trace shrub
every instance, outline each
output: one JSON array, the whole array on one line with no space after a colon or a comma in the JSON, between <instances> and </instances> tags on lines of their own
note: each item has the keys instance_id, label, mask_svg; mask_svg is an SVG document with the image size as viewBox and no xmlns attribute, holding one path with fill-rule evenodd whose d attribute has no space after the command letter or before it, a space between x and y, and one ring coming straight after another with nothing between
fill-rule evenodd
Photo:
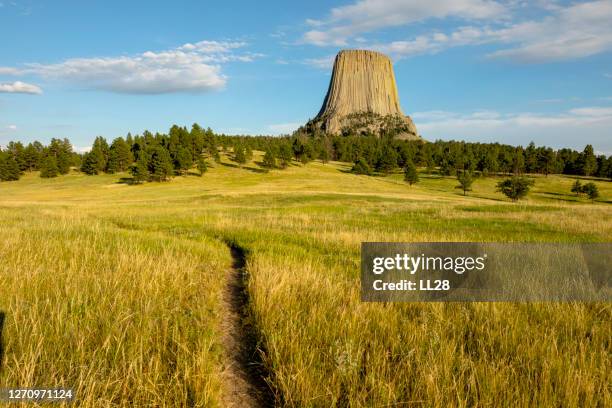
<instances>
[{"instance_id":1,"label":"shrub","mask_svg":"<svg viewBox=\"0 0 612 408\"><path fill-rule=\"evenodd\" d=\"M372 174L372 170L368 163L364 160L365 159L359 158L354 164L351 170L351 172L356 173L354 174L370 175Z\"/></svg>"},{"instance_id":2,"label":"shrub","mask_svg":"<svg viewBox=\"0 0 612 408\"><path fill-rule=\"evenodd\" d=\"M406 164L406 165L404 169L404 181L408 183L409 185L413 185L419 181L419 178L418 173L416 167L413 162L410 159Z\"/></svg>"},{"instance_id":3,"label":"shrub","mask_svg":"<svg viewBox=\"0 0 612 408\"><path fill-rule=\"evenodd\" d=\"M590 200L593 201L600 196L598 188L596 184L592 182L589 182L582 187L582 192L585 193Z\"/></svg>"},{"instance_id":4,"label":"shrub","mask_svg":"<svg viewBox=\"0 0 612 408\"><path fill-rule=\"evenodd\" d=\"M525 177L515 176L513 177L502 181L497 184L497 189L509 198L514 202L515 202L525 197L528 193L530 189L534 184L533 180Z\"/></svg>"}]
</instances>

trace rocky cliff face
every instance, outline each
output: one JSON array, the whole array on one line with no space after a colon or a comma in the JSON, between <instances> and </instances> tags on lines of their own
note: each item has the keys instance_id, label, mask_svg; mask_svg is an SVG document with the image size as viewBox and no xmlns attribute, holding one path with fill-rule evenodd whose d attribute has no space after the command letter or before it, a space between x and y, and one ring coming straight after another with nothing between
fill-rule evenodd
<instances>
[{"instance_id":1,"label":"rocky cliff face","mask_svg":"<svg viewBox=\"0 0 612 408\"><path fill-rule=\"evenodd\" d=\"M363 50L343 50L336 56L329 88L322 107L318 115L307 126L332 134L351 133L371 133L379 135L385 132L395 134L398 138L411 139L416 139L420 138L412 120L403 114L400 105L392 64L388 57L378 52Z\"/></svg>"}]
</instances>

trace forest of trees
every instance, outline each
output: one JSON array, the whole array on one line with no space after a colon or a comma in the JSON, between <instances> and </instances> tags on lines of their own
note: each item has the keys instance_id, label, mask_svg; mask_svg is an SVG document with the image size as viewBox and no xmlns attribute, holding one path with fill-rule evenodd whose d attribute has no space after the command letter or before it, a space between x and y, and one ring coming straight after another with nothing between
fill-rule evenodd
<instances>
[{"instance_id":1,"label":"forest of trees","mask_svg":"<svg viewBox=\"0 0 612 408\"><path fill-rule=\"evenodd\" d=\"M387 174L399 168L409 168L408 180L414 180L413 166L424 168L429 172L438 172L443 175L463 177L465 185L468 181L463 174L484 176L506 174L563 174L612 178L612 156L596 155L590 144L581 152L570 149L555 150L530 144L526 147L505 145L496 143L473 143L454 141L408 141L370 136L309 136L302 134L281 137L261 136L230 136L219 134L195 124L190 128L173 125L167 134L144 131L141 135L119 137L109 142L103 137L96 138L89 152L82 154L75 153L69 140L52 139L48 147L34 141L25 146L20 142L11 142L0 151L0 181L18 180L25 171L40 171L40 177L54 177L68 173L72 167L89 175L104 173L130 172L135 183L147 181L164 181L175 175L183 175L195 166L201 176L207 169L206 160L220 161L220 149L240 166L252 160L254 150L263 151L264 155L259 165L267 169L288 167L294 160L304 164L316 159L325 163L331 160L353 163L353 172L361 174Z\"/></svg>"}]
</instances>

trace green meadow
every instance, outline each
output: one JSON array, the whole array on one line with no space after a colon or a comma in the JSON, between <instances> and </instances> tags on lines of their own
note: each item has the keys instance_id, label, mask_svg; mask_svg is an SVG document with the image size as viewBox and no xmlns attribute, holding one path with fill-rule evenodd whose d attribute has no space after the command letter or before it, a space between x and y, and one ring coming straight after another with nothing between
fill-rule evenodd
<instances>
[{"instance_id":1,"label":"green meadow","mask_svg":"<svg viewBox=\"0 0 612 408\"><path fill-rule=\"evenodd\" d=\"M612 182L595 179L602 197L592 203L569 192L574 178L563 176L538 176L527 199L514 204L494 190L499 178L479 178L465 197L455 178L420 173L420 183L408 187L400 173L377 177L355 176L344 162L293 164L288 169L265 172L252 161L241 168L225 157L200 177L194 173L163 183L127 184L128 174L89 176L74 172L54 179L40 179L35 172L0 187L0 310L4 315L1 384L11 386L73 387L79 406L225 406L228 383L224 336L225 308L222 300L233 261L227 244L241 247L247 256L247 316L256 335L266 378L278 406L304 407L477 406L526 406L611 407L612 306L608 303L552 303L530 304L486 303L371 304L359 302L360 244L364 241L611 242L612 238Z\"/></svg>"}]
</instances>

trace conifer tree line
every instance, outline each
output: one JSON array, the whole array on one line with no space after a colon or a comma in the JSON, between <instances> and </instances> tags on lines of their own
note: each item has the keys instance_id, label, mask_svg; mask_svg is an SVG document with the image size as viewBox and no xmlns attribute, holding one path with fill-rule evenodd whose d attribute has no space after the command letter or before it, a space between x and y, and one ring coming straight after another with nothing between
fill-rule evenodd
<instances>
[{"instance_id":1,"label":"conifer tree line","mask_svg":"<svg viewBox=\"0 0 612 408\"><path fill-rule=\"evenodd\" d=\"M174 175L183 175L195 167L201 176L206 171L208 159L220 162L220 151L241 167L253 160L253 150L264 151L262 160L255 164L268 169L283 169L296 162L304 164L317 159L325 163L331 160L353 163L352 171L359 174L386 174L399 169L409 172L407 180L416 178L412 167L419 167L448 176L461 176L465 185L470 184L464 173L484 176L502 174L564 174L612 178L612 156L596 155L590 144L581 151L566 148L555 150L530 143L526 148L495 143L474 143L438 140L434 142L410 141L364 135L329 136L325 135L308 136L299 132L291 136L276 137L268 136L231 136L219 134L195 124L190 128L173 125L167 134L145 131L140 135L118 137L110 141L100 136L95 139L89 152L82 154L75 153L68 139L52 139L48 147L34 141L26 146L20 142L11 142L0 151L0 181L17 180L26 171L40 171L40 177L54 177L68 173L72 167L90 175L105 173L131 172L134 183L167 180Z\"/></svg>"},{"instance_id":2,"label":"conifer tree line","mask_svg":"<svg viewBox=\"0 0 612 408\"><path fill-rule=\"evenodd\" d=\"M218 135L219 144L224 150L236 144L248 144L255 150L264 151L270 158L270 164L276 161L276 167L281 168L285 167L293 160L304 163L314 160L320 160L325 163L330 160L353 163L353 171L360 174L388 173L399 168L404 170L411 161L415 166L437 171L443 175L454 176L464 171L479 173L484 176L499 174L563 174L612 178L612 156L595 155L592 145L587 145L581 152L566 148L556 150L546 147L538 147L532 142L526 148L496 143L473 143L458 141L444 141L438 140L434 142L409 141L371 136L322 136L310 137L303 135L295 135L288 137L252 136L232 136Z\"/></svg>"},{"instance_id":3,"label":"conifer tree line","mask_svg":"<svg viewBox=\"0 0 612 408\"><path fill-rule=\"evenodd\" d=\"M80 166L80 156L74 152L71 144L68 139L57 139L53 138L47 147L37 141L30 143L26 146L20 142L9 142L5 149L0 149L0 181L11 181L18 180L24 172L31 171L40 171L40 176L44 178L48 178L69 173L71 167Z\"/></svg>"},{"instance_id":4,"label":"conifer tree line","mask_svg":"<svg viewBox=\"0 0 612 408\"><path fill-rule=\"evenodd\" d=\"M40 171L40 176L49 178L68 173L72 167L88 175L131 171L135 184L147 181L164 181L175 175L183 175L195 165L201 175L208 169L203 154L217 161L221 159L217 147L216 136L210 128L204 129L195 123L189 131L186 127L173 126L167 134L145 132L141 135L114 138L110 144L103 136L96 137L89 152L82 154L75 153L68 139L52 139L49 146L44 146L39 142L34 142L25 147L21 142L10 142L5 149L0 149L0 180L5 181L18 180L25 171Z\"/></svg>"}]
</instances>

